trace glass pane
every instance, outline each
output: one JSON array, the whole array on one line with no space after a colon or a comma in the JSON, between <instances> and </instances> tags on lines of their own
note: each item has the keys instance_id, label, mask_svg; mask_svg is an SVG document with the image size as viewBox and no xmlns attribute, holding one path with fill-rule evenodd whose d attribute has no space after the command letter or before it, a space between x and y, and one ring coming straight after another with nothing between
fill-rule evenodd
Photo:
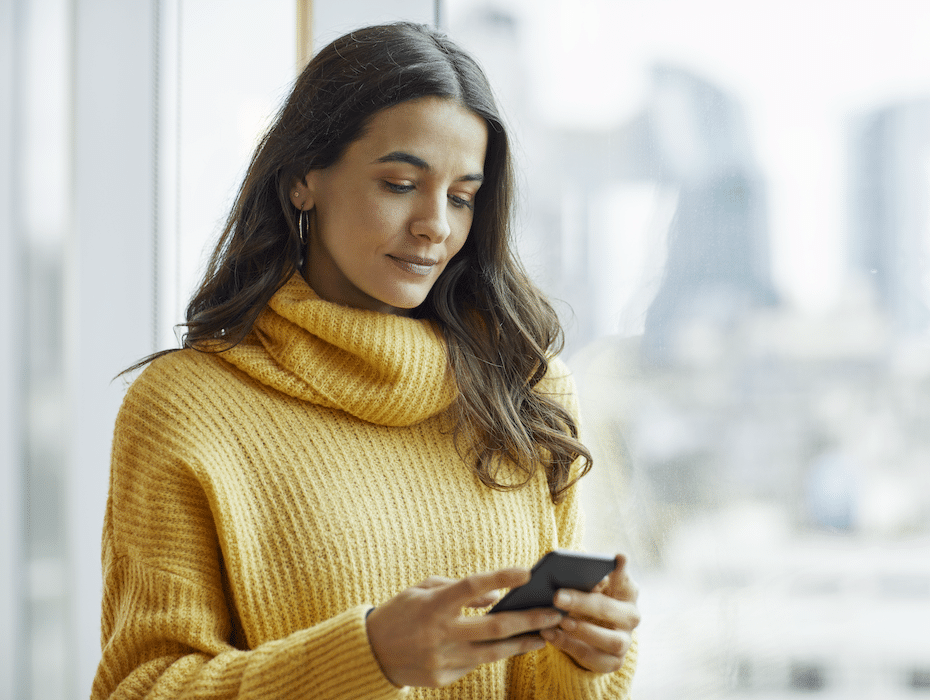
<instances>
[{"instance_id":1,"label":"glass pane","mask_svg":"<svg viewBox=\"0 0 930 700\"><path fill-rule=\"evenodd\" d=\"M175 53L166 57L165 65L175 73L164 76L172 90L164 92L163 107L171 115L162 138L167 149L173 149L172 171L165 173L165 181L174 187L165 196L164 278L175 281L175 286L162 286L165 327L160 347L176 347L176 340L168 328L184 318L184 309L198 283L208 256L224 225L252 153L291 86L295 76L295 3L291 0L256 3L243 0L223 3L180 2Z\"/></svg>"},{"instance_id":2,"label":"glass pane","mask_svg":"<svg viewBox=\"0 0 930 700\"><path fill-rule=\"evenodd\" d=\"M578 379L586 436L598 463L585 484L591 549L630 551L643 589L637 698L780 698L813 691L844 698L907 697L930 688L930 652L918 635L930 622L930 473L927 469L930 372L928 329L930 226L930 6L917 0L841 3L655 0L504 1L448 0L449 32L478 56L488 70L516 136L524 207L519 228L524 259L545 289L560 302L568 334L567 358Z\"/></svg>"}]
</instances>

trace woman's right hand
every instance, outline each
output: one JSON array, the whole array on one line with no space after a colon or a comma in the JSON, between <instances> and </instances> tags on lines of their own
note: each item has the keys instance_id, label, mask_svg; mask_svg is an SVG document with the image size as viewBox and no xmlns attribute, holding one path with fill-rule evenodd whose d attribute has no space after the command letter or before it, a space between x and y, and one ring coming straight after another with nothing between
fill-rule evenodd
<instances>
[{"instance_id":1,"label":"woman's right hand","mask_svg":"<svg viewBox=\"0 0 930 700\"><path fill-rule=\"evenodd\" d=\"M530 570L513 568L471 575L459 580L431 577L419 584L405 590L372 611L367 618L367 630L370 643L385 676L396 686L419 686L438 687L451 684L480 665L543 648L546 642L538 635L512 638L517 635L557 626L564 616L553 609L540 609L475 616L462 616L462 607L480 608L495 602L497 589L516 587L529 581Z\"/></svg>"}]
</instances>

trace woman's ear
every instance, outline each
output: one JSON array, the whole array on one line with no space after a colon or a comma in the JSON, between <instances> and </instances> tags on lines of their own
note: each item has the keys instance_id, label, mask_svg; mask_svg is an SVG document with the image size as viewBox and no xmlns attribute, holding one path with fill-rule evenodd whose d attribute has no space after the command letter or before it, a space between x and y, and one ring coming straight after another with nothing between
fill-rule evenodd
<instances>
[{"instance_id":1,"label":"woman's ear","mask_svg":"<svg viewBox=\"0 0 930 700\"><path fill-rule=\"evenodd\" d=\"M314 205L313 194L307 183L307 179L306 175L302 180L295 180L290 189L290 199L293 205L299 210L306 211L313 209Z\"/></svg>"}]
</instances>

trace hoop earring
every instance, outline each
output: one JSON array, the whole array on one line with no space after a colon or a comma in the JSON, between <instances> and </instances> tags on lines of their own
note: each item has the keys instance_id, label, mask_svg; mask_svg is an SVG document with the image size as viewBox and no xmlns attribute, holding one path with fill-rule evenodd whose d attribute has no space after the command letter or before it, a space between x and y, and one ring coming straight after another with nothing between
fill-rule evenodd
<instances>
[{"instance_id":1,"label":"hoop earring","mask_svg":"<svg viewBox=\"0 0 930 700\"><path fill-rule=\"evenodd\" d=\"M304 217L305 211L301 209L300 212L298 222L298 229L300 241L303 246L306 246L306 233L305 228Z\"/></svg>"}]
</instances>

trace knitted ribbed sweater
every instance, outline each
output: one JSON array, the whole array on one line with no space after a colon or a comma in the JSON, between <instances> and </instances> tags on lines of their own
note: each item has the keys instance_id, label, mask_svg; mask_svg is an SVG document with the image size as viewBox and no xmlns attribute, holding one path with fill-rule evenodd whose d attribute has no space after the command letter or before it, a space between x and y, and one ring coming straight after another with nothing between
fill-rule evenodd
<instances>
[{"instance_id":1,"label":"knitted ribbed sweater","mask_svg":"<svg viewBox=\"0 0 930 700\"><path fill-rule=\"evenodd\" d=\"M397 689L381 673L366 636L366 611L432 574L452 578L513 565L529 566L548 549L580 546L580 516L574 489L562 504L553 506L542 475L527 488L500 492L481 484L454 447L448 408L457 395L440 333L428 322L343 307L319 299L298 274L277 292L243 344L217 356L184 349L153 361L129 388L116 423L109 494L103 534L102 658L93 687L93 698L260 698L264 700L311 698L626 698L636 650L618 674L598 675L580 669L553 647L479 668L451 686L440 689ZM560 394L574 411L573 389L562 364L556 363L545 390Z\"/></svg>"}]
</instances>

